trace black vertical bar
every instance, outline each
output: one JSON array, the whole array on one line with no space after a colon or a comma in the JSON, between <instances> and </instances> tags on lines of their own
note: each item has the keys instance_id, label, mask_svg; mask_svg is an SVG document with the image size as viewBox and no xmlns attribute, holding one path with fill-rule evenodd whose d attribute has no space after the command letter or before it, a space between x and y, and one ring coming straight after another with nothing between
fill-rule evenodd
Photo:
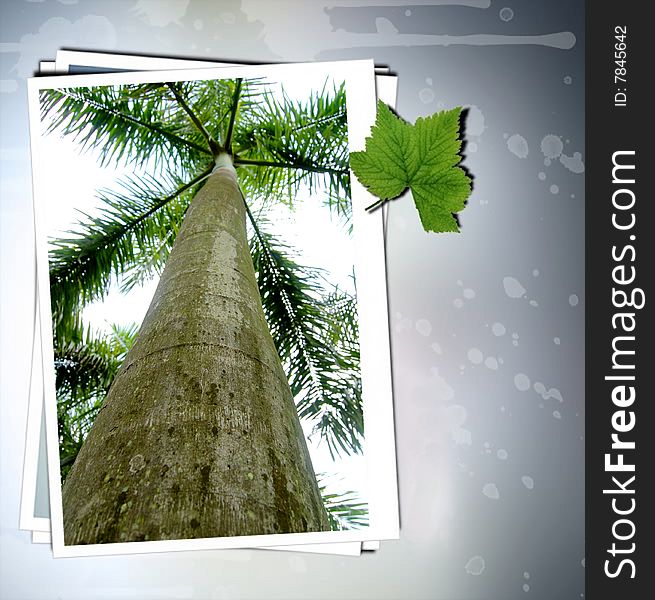
<instances>
[{"instance_id":1,"label":"black vertical bar","mask_svg":"<svg viewBox=\"0 0 655 600\"><path fill-rule=\"evenodd\" d=\"M655 509L655 461L652 376L655 354L652 348L652 276L655 257L651 216L653 202L652 181L655 170L652 148L655 141L651 95L645 91L652 86L655 74L652 64L655 30L646 14L647 4L631 0L616 2L586 2L586 438L586 599L609 598L618 600L651 597L654 582L652 513Z\"/></svg>"}]
</instances>

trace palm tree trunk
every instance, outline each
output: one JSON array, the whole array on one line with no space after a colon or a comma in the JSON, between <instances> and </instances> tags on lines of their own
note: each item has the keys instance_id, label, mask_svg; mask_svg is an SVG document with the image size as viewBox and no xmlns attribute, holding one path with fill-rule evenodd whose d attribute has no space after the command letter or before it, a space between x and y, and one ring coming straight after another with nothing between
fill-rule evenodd
<instances>
[{"instance_id":1,"label":"palm tree trunk","mask_svg":"<svg viewBox=\"0 0 655 600\"><path fill-rule=\"evenodd\" d=\"M66 545L132 541L194 538L329 530L329 525L289 386L263 314L246 235L245 209L232 164L215 170L191 203L134 346L125 359L63 488L64 533Z\"/></svg>"}]
</instances>

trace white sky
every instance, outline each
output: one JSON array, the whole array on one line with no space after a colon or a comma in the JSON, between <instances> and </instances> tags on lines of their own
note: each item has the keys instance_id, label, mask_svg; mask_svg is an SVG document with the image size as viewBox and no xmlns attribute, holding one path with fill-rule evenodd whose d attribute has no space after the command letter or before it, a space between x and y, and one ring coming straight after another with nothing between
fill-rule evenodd
<instances>
[{"instance_id":1,"label":"white sky","mask_svg":"<svg viewBox=\"0 0 655 600\"><path fill-rule=\"evenodd\" d=\"M49 238L68 237L65 232L76 228L75 224L82 216L78 211L93 215L99 204L95 196L96 190L102 188L116 188L116 180L134 173L132 168L116 167L113 163L103 169L98 166L97 153L91 151L81 155L71 137L61 138L57 133L41 138L42 156L51 157L41 171L42 178L50 183L50 199L43 211L44 228ZM325 277L343 289L354 292L350 276L353 266L354 246L344 227L336 220L332 223L327 209L323 207L320 197L311 199L308 192L301 191L293 214L284 206L268 211L267 216L275 233L301 253L297 260L301 265L319 267L325 270ZM82 318L96 330L108 331L111 324L141 323L157 286L156 278L124 295L114 285L103 301L93 303L85 308ZM349 457L333 462L325 443L319 444L317 439L308 443L315 471L336 474L331 491L355 490L361 499L366 499L366 464L363 456ZM286 82L284 88L291 98L306 98L312 90L319 91L323 88L325 72L315 76ZM309 428L303 424L306 434Z\"/></svg>"}]
</instances>

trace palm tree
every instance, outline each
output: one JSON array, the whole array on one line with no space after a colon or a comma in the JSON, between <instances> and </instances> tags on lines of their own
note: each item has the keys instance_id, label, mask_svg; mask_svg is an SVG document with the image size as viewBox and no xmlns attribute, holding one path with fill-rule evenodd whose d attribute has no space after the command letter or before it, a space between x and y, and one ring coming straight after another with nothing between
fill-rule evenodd
<instances>
[{"instance_id":1,"label":"palm tree","mask_svg":"<svg viewBox=\"0 0 655 600\"><path fill-rule=\"evenodd\" d=\"M81 378L64 376L84 371L84 352L94 354L80 317L82 306L105 296L114 281L127 290L157 272L162 276L139 333L114 375L109 364L94 389L112 382L104 401L84 393L86 412L97 415L81 447L69 444L68 460L79 450L63 486L65 543L75 544L326 530L330 527L298 417L310 420L333 454L360 452L363 428L355 298L338 288L326 289L320 271L300 267L289 248L267 230L259 216L271 203L293 204L300 189L324 190L327 208L347 225L350 210L344 86L312 95L303 103L272 93L264 81L236 79L43 90L41 97L42 119L49 119L49 130L73 136L84 149L96 149L103 165L115 160L149 172L124 179L121 191L103 191L100 215L83 219L72 238L54 241L50 257L51 304L60 378L59 404L74 402Z\"/></svg>"}]
</instances>

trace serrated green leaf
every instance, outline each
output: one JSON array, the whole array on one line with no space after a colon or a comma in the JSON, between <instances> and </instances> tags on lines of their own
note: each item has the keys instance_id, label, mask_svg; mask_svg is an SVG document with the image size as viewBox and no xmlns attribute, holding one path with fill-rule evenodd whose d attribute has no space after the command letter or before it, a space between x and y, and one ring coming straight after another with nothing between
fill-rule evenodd
<instances>
[{"instance_id":1,"label":"serrated green leaf","mask_svg":"<svg viewBox=\"0 0 655 600\"><path fill-rule=\"evenodd\" d=\"M368 188L371 193L383 200L397 197L408 187L419 166L416 145L412 138L412 126L399 118L383 102L378 101L376 121L371 131L371 136L366 140L365 151L350 153L350 164L359 181Z\"/></svg>"},{"instance_id":2,"label":"serrated green leaf","mask_svg":"<svg viewBox=\"0 0 655 600\"><path fill-rule=\"evenodd\" d=\"M409 186L423 226L426 231L441 232L459 232L458 224L453 215L463 209L471 190L470 179L462 169L456 166L461 161L459 131L460 108L444 111L425 118L419 118L414 125L406 123L393 114L382 102L378 102L378 112L371 136L366 141L366 151L351 153L351 166L358 179L375 195L384 201L398 196Z\"/></svg>"},{"instance_id":3,"label":"serrated green leaf","mask_svg":"<svg viewBox=\"0 0 655 600\"><path fill-rule=\"evenodd\" d=\"M459 232L459 226L453 215L464 208L466 199L470 193L470 180L461 168L454 167L437 174L427 171L422 174L417 175L410 188L423 226L426 231L439 232Z\"/></svg>"}]
</instances>

